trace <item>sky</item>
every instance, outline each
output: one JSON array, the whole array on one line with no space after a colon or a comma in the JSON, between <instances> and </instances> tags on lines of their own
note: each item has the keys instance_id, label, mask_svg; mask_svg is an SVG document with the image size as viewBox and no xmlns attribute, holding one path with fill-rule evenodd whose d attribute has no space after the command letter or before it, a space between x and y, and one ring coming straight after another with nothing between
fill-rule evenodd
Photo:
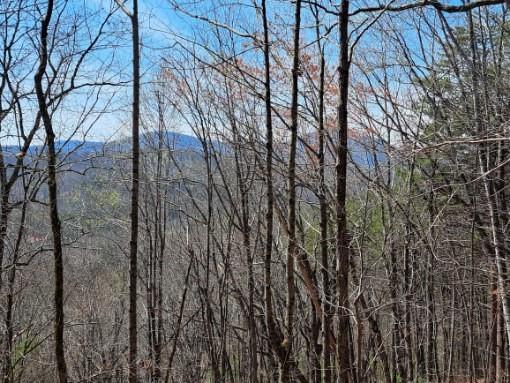
<instances>
[{"instance_id":1,"label":"sky","mask_svg":"<svg viewBox=\"0 0 510 383\"><path fill-rule=\"evenodd\" d=\"M118 10L109 20L108 25L104 28L105 34L96 44L96 48L82 63L75 84L96 82L101 80L122 85L114 86L104 86L99 93L90 92L90 87L73 91L59 107L54 116L54 128L60 139L67 139L73 131L77 140L85 139L103 141L127 134L131 107L131 91L132 55L130 24L127 17ZM112 6L112 0L73 0L68 2L56 2L56 7L52 19L54 26L58 19L59 33L76 36L75 40L65 37L57 41L51 62L56 66L61 57L73 51L79 52L86 48L95 35ZM170 24L182 30L185 26L179 18L174 16L175 12L168 11L170 7L165 1L140 0L140 27L142 46L142 81L145 86L150 82L166 49L171 46L175 31L170 28ZM33 42L38 38L38 31L32 26L39 25L43 15L32 9L23 16L22 30L18 34L13 50L18 61L9 75L13 83L19 82L24 93L33 92L33 77L38 64L37 48ZM4 145L16 145L20 141L16 137L20 119L12 113L0 124L0 143ZM22 101L23 115L23 122L27 130L32 125L37 109L35 97L30 95ZM0 1L0 16L5 16L5 11L21 0L8 3ZM12 99L7 89L1 96L4 107ZM36 145L44 141L44 135L41 129L35 140ZM0 20L5 25L15 25L15 18ZM10 30L2 29L1 33L13 36L14 27ZM71 70L77 62L77 56L70 63ZM90 110L90 116L83 120L83 113ZM3 50L4 40L0 38L0 49ZM83 126L76 131L77 124L81 122ZM77 28L71 26L78 21Z\"/></svg>"},{"instance_id":2,"label":"sky","mask_svg":"<svg viewBox=\"0 0 510 383\"><path fill-rule=\"evenodd\" d=\"M103 87L100 93L96 94L81 90L68 97L55 117L56 129L64 139L74 130L82 115L83 110L89 108L95 102L94 111L79 130L76 139L82 139L86 135L88 140L106 141L129 134L131 103L131 47L130 24L126 15L118 10L110 20L104 40L99 41L98 48L82 66L80 81L89 82L102 78L112 82L122 82L121 86ZM176 42L197 41L214 46L211 29L207 30L207 23L175 9L169 0L139 0L140 16L139 15L142 47L142 101L159 71L163 59L176 51ZM242 0L198 0L189 2L179 1L179 6L191 13L219 20L235 21L236 28L240 31L253 31L260 27L251 2ZM67 2L57 2L57 4L68 4L61 22L66 29L72 23L73 15L87 13L90 17L78 29L77 48L86 46L92 35L97 31L100 21L112 6L112 0L74 0ZM270 1L272 24L276 26L285 25L286 39L291 37L291 27L293 20L291 2L274 0ZM0 126L0 138L3 143L15 144L17 140L8 135L8 125L15 126L12 119ZM27 90L33 85L33 73L37 62L32 55L33 65L25 70ZM25 123L33 119L35 103L33 98L27 101ZM303 36L311 41L310 35L314 33L310 19L305 18ZM368 34L359 46L367 50L378 36ZM333 32L330 43L332 63L336 63L335 36ZM178 128L180 133L192 134L192 130L182 123ZM66 43L59 47L60 51L66 53L68 41L64 39ZM27 38L23 49L32 48ZM126 6L130 8L133 1L127 1ZM39 140L45 137L41 134ZM37 24L41 20L34 20Z\"/></svg>"}]
</instances>

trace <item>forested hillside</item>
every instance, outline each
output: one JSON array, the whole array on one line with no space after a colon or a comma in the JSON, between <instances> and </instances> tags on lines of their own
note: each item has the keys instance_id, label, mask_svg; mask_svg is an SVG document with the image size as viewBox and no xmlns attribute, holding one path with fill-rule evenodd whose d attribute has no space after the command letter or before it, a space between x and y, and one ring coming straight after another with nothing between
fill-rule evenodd
<instances>
[{"instance_id":1,"label":"forested hillside","mask_svg":"<svg viewBox=\"0 0 510 383\"><path fill-rule=\"evenodd\" d=\"M510 190L510 45L509 0L249 0L161 0L2 0L0 12L0 383L241 383L472 383L510 383Z\"/></svg>"}]
</instances>

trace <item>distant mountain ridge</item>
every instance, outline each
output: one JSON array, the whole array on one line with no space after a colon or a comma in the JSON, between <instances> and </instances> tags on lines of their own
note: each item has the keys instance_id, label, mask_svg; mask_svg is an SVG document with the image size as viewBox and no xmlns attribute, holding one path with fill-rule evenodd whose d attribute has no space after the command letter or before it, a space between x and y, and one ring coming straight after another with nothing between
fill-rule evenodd
<instances>
[{"instance_id":1,"label":"distant mountain ridge","mask_svg":"<svg viewBox=\"0 0 510 383\"><path fill-rule=\"evenodd\" d=\"M72 153L78 156L96 154L103 152L122 151L129 150L131 146L130 137L109 141L69 140L58 140L55 142L56 150L67 154ZM176 150L189 150L198 151L202 150L202 145L199 139L193 136L176 132L166 131L164 139L164 145ZM157 143L158 137L158 132L150 132L141 135L140 139L141 147L143 148ZM16 154L20 152L21 148L17 145L7 145L2 148L5 153ZM40 153L44 149L44 144L31 145L28 153L34 155Z\"/></svg>"},{"instance_id":2,"label":"distant mountain ridge","mask_svg":"<svg viewBox=\"0 0 510 383\"><path fill-rule=\"evenodd\" d=\"M131 148L131 141L130 137L125 137L118 139L104 142L100 141L62 140L57 140L55 143L57 151L60 155L72 155L73 158L85 160L92 156L106 156L111 153L128 152ZM169 131L163 132L163 147L178 151L199 152L203 150L202 144L199 138L191 135ZM374 158L372 153L367 148L373 146L364 144L357 139L350 138L349 141L349 152L353 162L361 166L374 166ZM140 141L142 150L148 147L157 147L159 139L159 133L156 131L152 131L141 134ZM5 154L11 154L11 159L7 158L8 162L12 161L14 156L20 151L20 147L16 145L7 145L2 148ZM36 156L40 154L44 147L43 143L30 146L28 155ZM382 145L377 145L377 159L382 162L385 157L383 150ZM228 144L221 143L215 140L213 147L223 149L228 148Z\"/></svg>"}]
</instances>

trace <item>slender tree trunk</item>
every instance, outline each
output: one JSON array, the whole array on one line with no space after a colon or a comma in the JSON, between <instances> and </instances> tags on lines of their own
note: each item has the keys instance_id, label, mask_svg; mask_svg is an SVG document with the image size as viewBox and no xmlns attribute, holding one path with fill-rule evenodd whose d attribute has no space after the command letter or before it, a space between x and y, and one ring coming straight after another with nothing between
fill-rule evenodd
<instances>
[{"instance_id":1,"label":"slender tree trunk","mask_svg":"<svg viewBox=\"0 0 510 383\"><path fill-rule=\"evenodd\" d=\"M5 241L7 234L7 230L9 213L10 209L9 198L10 191L6 187L7 180L5 168L3 160L3 154L0 154L2 156L1 161L0 168L3 174L0 175L2 177L0 194L1 192L0 230L0 270L3 270L3 265L5 249ZM0 293L3 286L3 277L0 271Z\"/></svg>"},{"instance_id":2,"label":"slender tree trunk","mask_svg":"<svg viewBox=\"0 0 510 383\"><path fill-rule=\"evenodd\" d=\"M427 377L428 381L433 382L437 381L437 363L435 337L435 333L436 329L434 297L435 292L434 281L434 263L435 265L434 252L435 229L434 227L435 211L433 190L430 190L427 200L429 219L430 245L428 246L426 270L425 281L426 286L425 290L426 298L426 318L427 322L426 335L426 363ZM433 171L431 178L435 176Z\"/></svg>"},{"instance_id":3,"label":"slender tree trunk","mask_svg":"<svg viewBox=\"0 0 510 383\"><path fill-rule=\"evenodd\" d=\"M398 287L398 275L400 271L398 267L397 258L397 251L393 239L390 239L390 246L389 250L390 254L389 286L390 296L393 302L392 306L393 322L393 332L392 336L393 350L392 357L394 366L392 380L393 383L397 382L397 376L404 378L406 374L404 363L404 357L402 351L402 333L401 328L402 320L402 316L400 307ZM392 227L391 220L392 222L391 216L393 213L392 208L388 208L390 225L390 229Z\"/></svg>"},{"instance_id":4,"label":"slender tree trunk","mask_svg":"<svg viewBox=\"0 0 510 383\"><path fill-rule=\"evenodd\" d=\"M309 381L315 383L322 383L321 370L321 355L322 349L321 345L319 341L320 337L321 325L321 313L317 312L315 307L312 302L310 302L311 320L309 335L310 339L308 350L309 358Z\"/></svg>"},{"instance_id":5,"label":"slender tree trunk","mask_svg":"<svg viewBox=\"0 0 510 383\"><path fill-rule=\"evenodd\" d=\"M0 292L1 294L3 282L2 278L3 272L3 266L4 254L6 245L5 242L7 235L7 227L10 208L9 199L10 190L6 187L7 181L7 174L5 164L3 158L3 151L0 147L0 191L1 195L0 216ZM9 290L7 294L7 303L5 323L6 329L6 335L3 340L2 359L2 364L3 382L8 383L10 379L11 367L12 337L13 337L12 330L11 316L12 308L12 297L10 289L8 285Z\"/></svg>"},{"instance_id":6,"label":"slender tree trunk","mask_svg":"<svg viewBox=\"0 0 510 383\"><path fill-rule=\"evenodd\" d=\"M506 268L506 256L504 246L504 242L501 237L501 231L497 206L497 197L492 176L487 174L488 166L491 162L489 158L491 154L487 149L487 144L481 143L479 151L479 165L485 193L487 201L490 223L490 231L497 273L498 289L500 296L507 341L507 347L510 347L510 303L509 298L506 293L507 286L506 277L507 272ZM471 77L473 90L472 94L473 100L473 107L475 127L480 139L483 139L487 133L481 115L481 103L479 91L480 85L479 76L478 51L473 23L472 11L468 11L468 26L470 38L471 58Z\"/></svg>"},{"instance_id":7,"label":"slender tree trunk","mask_svg":"<svg viewBox=\"0 0 510 383\"><path fill-rule=\"evenodd\" d=\"M349 86L349 37L348 32L349 14L349 0L342 0L338 22L339 28L339 48L340 52L339 73L339 98L337 114L337 122L336 181L336 247L337 269L337 289L339 309L337 344L338 374L339 383L350 383L349 333L348 289L349 283L349 246L347 233L346 206L347 147L348 127L348 111L347 107Z\"/></svg>"},{"instance_id":8,"label":"slender tree trunk","mask_svg":"<svg viewBox=\"0 0 510 383\"><path fill-rule=\"evenodd\" d=\"M173 365L173 361L176 353L180 334L182 327L182 322L184 311L186 301L189 287L189 279L194 258L194 253L190 247L188 247L188 251L190 256L190 259L187 270L184 283L184 290L183 290L180 302L177 323L174 330L174 334L171 349L169 354L166 372L164 382L167 383L169 382Z\"/></svg>"},{"instance_id":9,"label":"slender tree trunk","mask_svg":"<svg viewBox=\"0 0 510 383\"><path fill-rule=\"evenodd\" d=\"M10 195L12 188L16 182L23 167L23 156L17 158L13 168L7 173L7 166L4 160L4 153L3 148L0 148L0 194L1 198L0 205L0 270L2 270L4 260L7 231L9 220L9 215L12 210L10 199ZM41 113L37 112L33 126L29 133L26 137L20 152L25 153L27 152L34 137L40 125L41 119ZM3 273L0 272L0 292L2 291L3 283ZM4 117L0 117L0 125L2 121Z\"/></svg>"},{"instance_id":10,"label":"slender tree trunk","mask_svg":"<svg viewBox=\"0 0 510 383\"><path fill-rule=\"evenodd\" d=\"M265 165L266 179L266 236L264 266L264 287L266 318L269 342L272 350L277 349L282 338L275 321L273 306L272 291L271 271L273 239L274 213L274 204L273 181L272 170L273 172L273 140L272 119L271 96L270 65L270 53L269 30L267 16L267 11L266 0L262 0L261 4L262 12L264 35L264 81L265 93L264 97L265 105L266 131L266 161Z\"/></svg>"},{"instance_id":11,"label":"slender tree trunk","mask_svg":"<svg viewBox=\"0 0 510 383\"><path fill-rule=\"evenodd\" d=\"M493 276L490 276L489 292L491 299L491 319L489 322L490 326L488 329L490 332L489 344L488 349L489 349L487 378L487 383L496 383L498 374L497 370L498 366L497 360L498 356L497 347L498 349L498 333L499 307L499 299L497 287L497 282Z\"/></svg>"},{"instance_id":12,"label":"slender tree trunk","mask_svg":"<svg viewBox=\"0 0 510 383\"><path fill-rule=\"evenodd\" d=\"M14 338L14 328L13 317L15 305L15 285L17 270L17 264L24 233L25 229L25 224L27 212L27 199L28 186L25 186L24 197L24 201L22 205L21 212L20 222L14 248L12 252L12 260L8 275L6 312L5 325L6 329L5 350L4 349L5 354L3 370L3 379L4 383L11 383L14 379L13 369L11 364L13 340Z\"/></svg>"},{"instance_id":13,"label":"slender tree trunk","mask_svg":"<svg viewBox=\"0 0 510 383\"><path fill-rule=\"evenodd\" d=\"M281 381L285 383L293 381L290 369L290 365L294 363L293 350L294 333L295 301L296 290L295 281L295 261L297 257L296 218L296 158L298 127L298 99L300 54L301 6L301 0L297 0L295 7L295 16L293 54L291 101L290 147L289 151L288 170L288 218L287 216L288 229L287 266L287 280L286 337L284 344L286 354L281 366Z\"/></svg>"},{"instance_id":14,"label":"slender tree trunk","mask_svg":"<svg viewBox=\"0 0 510 383\"><path fill-rule=\"evenodd\" d=\"M166 226L167 218L166 203L165 199L166 193L162 193L161 187L164 187L161 182L163 178L163 150L164 138L166 134L164 120L163 103L160 95L158 92L158 146L157 161L156 184L156 204L157 218L156 223L157 253L157 263L158 267L155 291L156 296L155 300L155 304L157 308L157 325L155 339L156 337L155 354L155 369L154 373L155 383L160 382L162 374L161 367L161 359L163 335L163 258L165 253L166 243Z\"/></svg>"},{"instance_id":15,"label":"slender tree trunk","mask_svg":"<svg viewBox=\"0 0 510 383\"><path fill-rule=\"evenodd\" d=\"M250 231L249 218L248 191L244 181L237 153L235 156L236 160L237 176L239 183L239 187L241 195L241 210L243 245L245 252L247 261L248 273L248 329L249 338L248 340L249 346L249 365L250 375L249 377L250 383L258 383L258 377L257 348L256 327L254 305L254 301L255 285L253 265L253 256L251 250Z\"/></svg>"},{"instance_id":16,"label":"slender tree trunk","mask_svg":"<svg viewBox=\"0 0 510 383\"><path fill-rule=\"evenodd\" d=\"M133 82L132 121L132 175L130 220L131 220L129 261L129 355L128 360L129 366L128 379L129 383L137 383L137 297L138 259L137 255L138 249L138 219L139 197L139 165L140 145L139 140L140 106L140 49L139 36L138 13L138 0L133 0L133 11L130 16L132 27Z\"/></svg>"},{"instance_id":17,"label":"slender tree trunk","mask_svg":"<svg viewBox=\"0 0 510 383\"><path fill-rule=\"evenodd\" d=\"M42 22L40 37L40 59L39 66L34 78L36 92L38 104L46 134L47 146L48 193L49 199L49 209L53 241L54 271L54 284L55 336L55 355L57 367L57 374L59 383L67 383L67 368L65 359L64 338L64 279L62 238L61 225L58 208L58 193L57 189L55 135L53 129L51 117L48 108L46 98L46 93L43 89L43 78L46 71L48 60L48 31L54 5L53 0L48 0L47 5L47 10Z\"/></svg>"},{"instance_id":18,"label":"slender tree trunk","mask_svg":"<svg viewBox=\"0 0 510 383\"><path fill-rule=\"evenodd\" d=\"M273 230L274 226L274 203L273 180L273 137L272 114L271 96L270 63L270 47L266 0L262 0L261 2L264 36L264 82L265 92L264 96L265 106L266 128L266 158L265 162L266 182L266 236L264 262L264 290L265 300L266 322L268 337L268 341L270 348L277 356L279 362L286 357L286 351L283 346L283 335L276 321L273 305L271 273L272 273L272 264Z\"/></svg>"},{"instance_id":19,"label":"slender tree trunk","mask_svg":"<svg viewBox=\"0 0 510 383\"><path fill-rule=\"evenodd\" d=\"M506 369L507 365L505 357L504 341L505 337L505 331L503 318L501 306L501 302L497 302L499 307L497 321L497 335L496 364L496 383L500 383L504 381L505 373L508 377L508 372Z\"/></svg>"},{"instance_id":20,"label":"slender tree trunk","mask_svg":"<svg viewBox=\"0 0 510 383\"><path fill-rule=\"evenodd\" d=\"M271 287L271 270L274 220L274 200L272 171L273 169L273 140L271 95L270 70L270 48L266 1L262 0L262 12L264 35L264 72L266 131L266 181L267 185L266 194L267 205L266 218L266 236L264 266L264 286L266 317L268 337L268 341L271 348L277 357L283 373L281 376L283 380L291 378L289 375L292 375L292 379L301 382L306 382L295 361L288 358L289 350L287 346L289 342L289 338L284 339L282 332L278 326L275 317ZM296 77L296 123L297 121L297 82L298 70L294 70L292 75ZM301 1L296 2L296 11L301 8Z\"/></svg>"},{"instance_id":21,"label":"slender tree trunk","mask_svg":"<svg viewBox=\"0 0 510 383\"><path fill-rule=\"evenodd\" d=\"M331 290L329 259L328 216L328 209L326 197L325 166L325 138L324 114L325 82L325 60L323 48L321 42L319 12L317 6L315 10L316 32L316 36L319 53L319 71L318 108L318 119L319 145L318 151L319 165L319 191L318 195L320 215L320 243L321 269L324 299L322 323L323 339L322 359L324 383L332 383L332 370L331 355L334 346L332 338L332 316L333 312Z\"/></svg>"},{"instance_id":22,"label":"slender tree trunk","mask_svg":"<svg viewBox=\"0 0 510 383\"><path fill-rule=\"evenodd\" d=\"M407 218L405 219L404 236L404 303L403 307L404 311L403 315L404 323L404 339L406 350L406 377L408 381L414 381L415 375L415 370L414 355L415 349L413 341L412 330L411 295L411 291L413 287L412 276L414 254L412 248L412 234L410 217L411 213L411 198L409 198L406 205ZM410 166L409 176L407 182L407 190L409 195L411 195L413 188L413 182L415 167L415 157L413 156Z\"/></svg>"}]
</instances>

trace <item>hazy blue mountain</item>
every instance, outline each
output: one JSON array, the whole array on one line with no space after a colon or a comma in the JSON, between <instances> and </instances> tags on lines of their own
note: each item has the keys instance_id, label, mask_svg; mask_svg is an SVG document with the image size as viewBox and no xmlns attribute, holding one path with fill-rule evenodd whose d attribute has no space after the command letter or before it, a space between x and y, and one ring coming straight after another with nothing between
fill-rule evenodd
<instances>
[{"instance_id":1,"label":"hazy blue mountain","mask_svg":"<svg viewBox=\"0 0 510 383\"><path fill-rule=\"evenodd\" d=\"M99 155L97 154L119 151L126 151L131 149L131 143L129 138L124 138L107 142L96 141L66 140L58 140L55 142L56 150L62 155L72 154L73 156L86 158L91 155ZM180 133L166 131L164 139L164 146L177 150L185 150L198 151L202 150L202 146L200 142L196 137ZM158 136L157 132L149 132L151 133L141 135L141 147L155 146L158 140ZM2 148L6 154L12 156L20 152L21 148L17 145L7 145ZM46 148L43 143L30 146L28 155L36 155Z\"/></svg>"},{"instance_id":2,"label":"hazy blue mountain","mask_svg":"<svg viewBox=\"0 0 510 383\"><path fill-rule=\"evenodd\" d=\"M65 157L74 161L86 160L92 157L108 157L109 154L126 152L130 151L131 143L129 136L108 142L92 141L68 140L58 140L55 144L60 157ZM181 133L167 131L163 133L163 147L172 149L178 152L202 152L202 145L197 137ZM349 154L353 162L360 166L373 166L374 160L371 143L358 140L349 139ZM156 131L142 134L140 140L142 150L149 147L157 147L159 138ZM20 151L19 145L8 145L3 148L7 162L14 161L14 155ZM31 146L28 156L38 156L45 147L41 144ZM228 151L228 144L224 144L217 141L212 144L216 147L214 148ZM382 145L377 145L378 152L377 157L378 161L384 161L384 157ZM309 136L310 142L313 142L313 138Z\"/></svg>"},{"instance_id":3,"label":"hazy blue mountain","mask_svg":"<svg viewBox=\"0 0 510 383\"><path fill-rule=\"evenodd\" d=\"M178 151L202 151L202 144L198 138L190 135L169 131L163 132L163 147ZM129 136L121 139L110 142L105 145L108 151L129 151L131 148L131 140ZM159 133L155 131L141 134L140 139L140 145L142 149L149 147L158 147Z\"/></svg>"},{"instance_id":4,"label":"hazy blue mountain","mask_svg":"<svg viewBox=\"0 0 510 383\"><path fill-rule=\"evenodd\" d=\"M371 142L364 142L357 139L349 139L348 142L349 154L351 161L359 166L373 167L376 159L380 163L385 162L386 156L384 153L384 148L382 143L377 143L375 146L375 151L376 155L374 157L374 144Z\"/></svg>"}]
</instances>

